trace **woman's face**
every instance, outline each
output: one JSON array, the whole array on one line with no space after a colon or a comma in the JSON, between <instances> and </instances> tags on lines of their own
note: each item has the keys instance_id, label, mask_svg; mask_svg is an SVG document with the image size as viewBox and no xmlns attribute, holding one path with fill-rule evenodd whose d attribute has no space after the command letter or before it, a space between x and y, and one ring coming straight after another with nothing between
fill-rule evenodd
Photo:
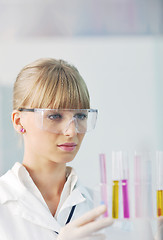
<instances>
[{"instance_id":1,"label":"woman's face","mask_svg":"<svg viewBox=\"0 0 163 240\"><path fill-rule=\"evenodd\" d=\"M24 136L25 152L31 156L35 158L40 158L44 160L46 159L52 161L56 163L66 163L72 161L77 153L79 149L85 134L77 133L76 130L74 122L71 122L71 123L66 131L62 134L58 134L46 131L39 128L36 123L35 120L34 112L22 112L21 115L20 121L25 130Z\"/></svg>"}]
</instances>

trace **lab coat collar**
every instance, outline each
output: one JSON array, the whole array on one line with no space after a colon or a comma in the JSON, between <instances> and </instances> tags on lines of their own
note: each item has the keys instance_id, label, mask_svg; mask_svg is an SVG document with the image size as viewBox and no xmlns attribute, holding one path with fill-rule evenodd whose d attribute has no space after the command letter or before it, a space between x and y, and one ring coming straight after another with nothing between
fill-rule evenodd
<instances>
[{"instance_id":1,"label":"lab coat collar","mask_svg":"<svg viewBox=\"0 0 163 240\"><path fill-rule=\"evenodd\" d=\"M91 195L87 189L82 186L78 185L80 186L76 186L76 187L69 196L61 208L60 211L63 211L65 208L75 206L73 205L77 205L86 201L86 199L89 199L90 202L92 202L92 198Z\"/></svg>"},{"instance_id":2,"label":"lab coat collar","mask_svg":"<svg viewBox=\"0 0 163 240\"><path fill-rule=\"evenodd\" d=\"M52 215L48 207L47 206L45 207L43 202L39 201L38 200L34 195L27 191L26 193L24 190L24 194L15 202L12 201L8 202L9 209L10 207L13 209L11 209L14 214L23 218L37 225L39 225L48 229L59 232L61 227L54 217ZM17 207L13 208L15 204L15 206Z\"/></svg>"},{"instance_id":3,"label":"lab coat collar","mask_svg":"<svg viewBox=\"0 0 163 240\"><path fill-rule=\"evenodd\" d=\"M12 170L9 170L6 174L1 177L0 182L0 203L5 205L10 209L13 214L21 217L24 219L28 220L28 221L46 228L55 231L59 232L61 227L55 219L51 214L49 209L46 204L45 205L43 201L39 201L36 196L31 193L22 183L22 182L18 180L19 171L18 170L18 175L13 174Z\"/></svg>"},{"instance_id":4,"label":"lab coat collar","mask_svg":"<svg viewBox=\"0 0 163 240\"><path fill-rule=\"evenodd\" d=\"M7 204L8 206L14 214L20 216L25 219L33 223L55 231L59 232L61 227L59 224L51 214L49 209L44 200L40 201L40 197L39 200L36 195L35 195L28 189L26 185L31 178L29 178L29 174L26 170L20 163L16 163L11 171L10 169L5 175L0 178L0 204ZM60 209L58 214L66 208L70 208L74 205L78 205L86 200L86 198L91 199L89 192L77 182L75 186L73 186L74 190L72 188L71 191L72 191ZM73 177L75 178L75 173ZM40 194L42 197L41 193Z\"/></svg>"}]
</instances>

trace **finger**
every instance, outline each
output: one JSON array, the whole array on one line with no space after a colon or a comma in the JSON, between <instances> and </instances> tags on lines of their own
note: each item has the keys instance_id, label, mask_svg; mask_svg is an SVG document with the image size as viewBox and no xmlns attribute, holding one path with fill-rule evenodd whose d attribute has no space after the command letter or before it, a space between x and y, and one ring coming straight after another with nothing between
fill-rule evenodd
<instances>
[{"instance_id":1,"label":"finger","mask_svg":"<svg viewBox=\"0 0 163 240\"><path fill-rule=\"evenodd\" d=\"M109 218L105 218L101 219L94 221L82 226L81 228L80 226L80 231L79 238L81 233L83 238L84 237L85 237L94 233L95 232L96 232L111 225L112 223L113 225L113 219Z\"/></svg>"},{"instance_id":2,"label":"finger","mask_svg":"<svg viewBox=\"0 0 163 240\"><path fill-rule=\"evenodd\" d=\"M107 209L105 205L102 205L88 212L81 217L77 219L72 222L71 221L71 226L78 227L86 224L93 221L100 216L105 213Z\"/></svg>"}]
</instances>

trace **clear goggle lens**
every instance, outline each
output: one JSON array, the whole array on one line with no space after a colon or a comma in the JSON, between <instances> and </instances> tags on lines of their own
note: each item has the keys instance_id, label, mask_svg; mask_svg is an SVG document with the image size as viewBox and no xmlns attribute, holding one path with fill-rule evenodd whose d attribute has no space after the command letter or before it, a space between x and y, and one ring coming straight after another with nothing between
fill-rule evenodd
<instances>
[{"instance_id":1,"label":"clear goggle lens","mask_svg":"<svg viewBox=\"0 0 163 240\"><path fill-rule=\"evenodd\" d=\"M72 124L75 129L77 133L85 133L94 129L95 127L97 116L98 110L96 109L38 109L40 108L30 109L20 108L19 111L34 112L35 114L35 118L36 124L40 129L54 133L61 134L65 133Z\"/></svg>"}]
</instances>

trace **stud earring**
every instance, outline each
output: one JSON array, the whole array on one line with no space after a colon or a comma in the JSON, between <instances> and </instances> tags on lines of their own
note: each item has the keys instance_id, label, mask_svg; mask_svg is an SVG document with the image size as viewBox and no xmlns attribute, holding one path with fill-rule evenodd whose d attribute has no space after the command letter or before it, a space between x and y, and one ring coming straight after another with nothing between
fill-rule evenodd
<instances>
[{"instance_id":1,"label":"stud earring","mask_svg":"<svg viewBox=\"0 0 163 240\"><path fill-rule=\"evenodd\" d=\"M25 132L25 129L23 128L21 128L20 132L23 133Z\"/></svg>"}]
</instances>

